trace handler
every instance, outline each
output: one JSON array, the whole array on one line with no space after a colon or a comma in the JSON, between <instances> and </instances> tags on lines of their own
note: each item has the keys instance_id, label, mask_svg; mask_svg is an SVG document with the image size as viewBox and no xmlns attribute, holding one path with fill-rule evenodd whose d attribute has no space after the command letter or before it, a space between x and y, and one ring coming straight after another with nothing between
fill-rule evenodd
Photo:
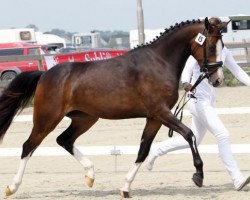
<instances>
[{"instance_id":1,"label":"handler","mask_svg":"<svg viewBox=\"0 0 250 200\"><path fill-rule=\"evenodd\" d=\"M192 116L192 120L191 129L196 137L197 146L199 145L204 137L207 130L211 132L216 138L218 143L219 155L233 182L235 189L239 191L250 182L250 176L244 177L237 165L232 155L228 131L225 127L220 119L217 114L214 107L215 99L215 88L209 83L207 79L205 79L197 86L195 94L195 98L191 98L188 103L188 107ZM152 170L155 159L159 156L161 156L169 152L176 150L187 148L189 147L188 143L185 141L183 137L179 136L163 141L152 146L148 155L147 168L150 170ZM191 56L190 56L183 71L181 80L184 86L185 91L189 92L193 85L201 74L199 65L195 59ZM222 60L226 68L228 68L237 79L246 85L250 87L250 78L241 68L236 62L230 52L225 46L222 51Z\"/></svg>"}]
</instances>

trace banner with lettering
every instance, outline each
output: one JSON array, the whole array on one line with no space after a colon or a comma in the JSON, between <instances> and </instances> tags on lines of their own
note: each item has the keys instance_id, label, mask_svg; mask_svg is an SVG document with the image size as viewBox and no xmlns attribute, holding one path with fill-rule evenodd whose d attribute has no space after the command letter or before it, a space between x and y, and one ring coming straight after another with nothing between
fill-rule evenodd
<instances>
[{"instance_id":1,"label":"banner with lettering","mask_svg":"<svg viewBox=\"0 0 250 200\"><path fill-rule=\"evenodd\" d=\"M63 54L52 55L44 56L47 67L48 70L57 64L65 62L84 62L102 60L109 59L115 57L116 57L124 54L128 52L125 50L97 50L93 51L79 52L75 53Z\"/></svg>"}]
</instances>

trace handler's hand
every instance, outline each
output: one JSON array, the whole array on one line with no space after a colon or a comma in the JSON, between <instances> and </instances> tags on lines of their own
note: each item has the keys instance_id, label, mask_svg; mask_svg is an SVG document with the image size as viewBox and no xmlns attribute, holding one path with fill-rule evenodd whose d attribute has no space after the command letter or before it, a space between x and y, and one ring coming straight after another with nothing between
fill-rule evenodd
<instances>
[{"instance_id":1,"label":"handler's hand","mask_svg":"<svg viewBox=\"0 0 250 200\"><path fill-rule=\"evenodd\" d=\"M183 83L184 90L187 92L189 92L191 90L192 86L192 84L185 82L187 83Z\"/></svg>"}]
</instances>

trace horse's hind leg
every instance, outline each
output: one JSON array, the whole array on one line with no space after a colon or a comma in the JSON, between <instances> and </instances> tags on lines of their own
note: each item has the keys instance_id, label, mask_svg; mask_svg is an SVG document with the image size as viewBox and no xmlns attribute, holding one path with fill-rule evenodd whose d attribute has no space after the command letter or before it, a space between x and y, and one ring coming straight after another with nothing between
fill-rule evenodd
<instances>
[{"instance_id":1,"label":"horse's hind leg","mask_svg":"<svg viewBox=\"0 0 250 200\"><path fill-rule=\"evenodd\" d=\"M34 120L34 125L31 134L28 139L23 145L21 160L18 171L13 180L12 184L8 185L5 191L6 196L9 196L15 193L20 185L22 181L22 179L25 169L27 163L32 154L35 150L40 144L43 140L56 126L61 120L64 116L59 116L57 117L52 115L41 118L35 118L38 120Z\"/></svg>"},{"instance_id":2,"label":"horse's hind leg","mask_svg":"<svg viewBox=\"0 0 250 200\"><path fill-rule=\"evenodd\" d=\"M81 114L81 116L73 117L71 117L72 121L70 125L57 139L57 143L67 150L69 153L75 157L75 159L81 163L86 171L85 180L86 184L90 187L92 187L94 182L94 166L92 162L77 149L74 145L75 140L82 134L88 130L98 119L99 118L88 116L90 115L85 114Z\"/></svg>"},{"instance_id":3,"label":"horse's hind leg","mask_svg":"<svg viewBox=\"0 0 250 200\"><path fill-rule=\"evenodd\" d=\"M162 124L161 122L153 119L147 119L147 122L145 127L143 133L141 140L140 147L137 158L135 163L130 169L126 176L125 180L125 184L121 189L121 196L125 198L129 198L130 197L129 193L130 189L130 187L134 179L136 174L140 167L142 163L146 158L149 152L151 144Z\"/></svg>"}]
</instances>

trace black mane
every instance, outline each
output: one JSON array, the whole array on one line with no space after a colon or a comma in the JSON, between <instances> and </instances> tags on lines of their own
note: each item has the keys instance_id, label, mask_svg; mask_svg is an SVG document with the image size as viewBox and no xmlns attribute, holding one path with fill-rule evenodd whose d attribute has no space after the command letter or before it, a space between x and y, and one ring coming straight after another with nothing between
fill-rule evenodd
<instances>
[{"instance_id":1,"label":"black mane","mask_svg":"<svg viewBox=\"0 0 250 200\"><path fill-rule=\"evenodd\" d=\"M199 19L195 20L194 18L192 21L188 20L184 22L182 21L181 23L177 23L173 26L171 26L168 28L166 28L164 32L160 32L160 35L155 37L153 40L154 41L147 42L144 44L138 45L131 50L133 50L143 47L145 47L154 43L158 41L163 38L163 36L165 37L171 33L173 33L173 31L175 31L185 26L185 25L199 23L203 22Z\"/></svg>"}]
</instances>

